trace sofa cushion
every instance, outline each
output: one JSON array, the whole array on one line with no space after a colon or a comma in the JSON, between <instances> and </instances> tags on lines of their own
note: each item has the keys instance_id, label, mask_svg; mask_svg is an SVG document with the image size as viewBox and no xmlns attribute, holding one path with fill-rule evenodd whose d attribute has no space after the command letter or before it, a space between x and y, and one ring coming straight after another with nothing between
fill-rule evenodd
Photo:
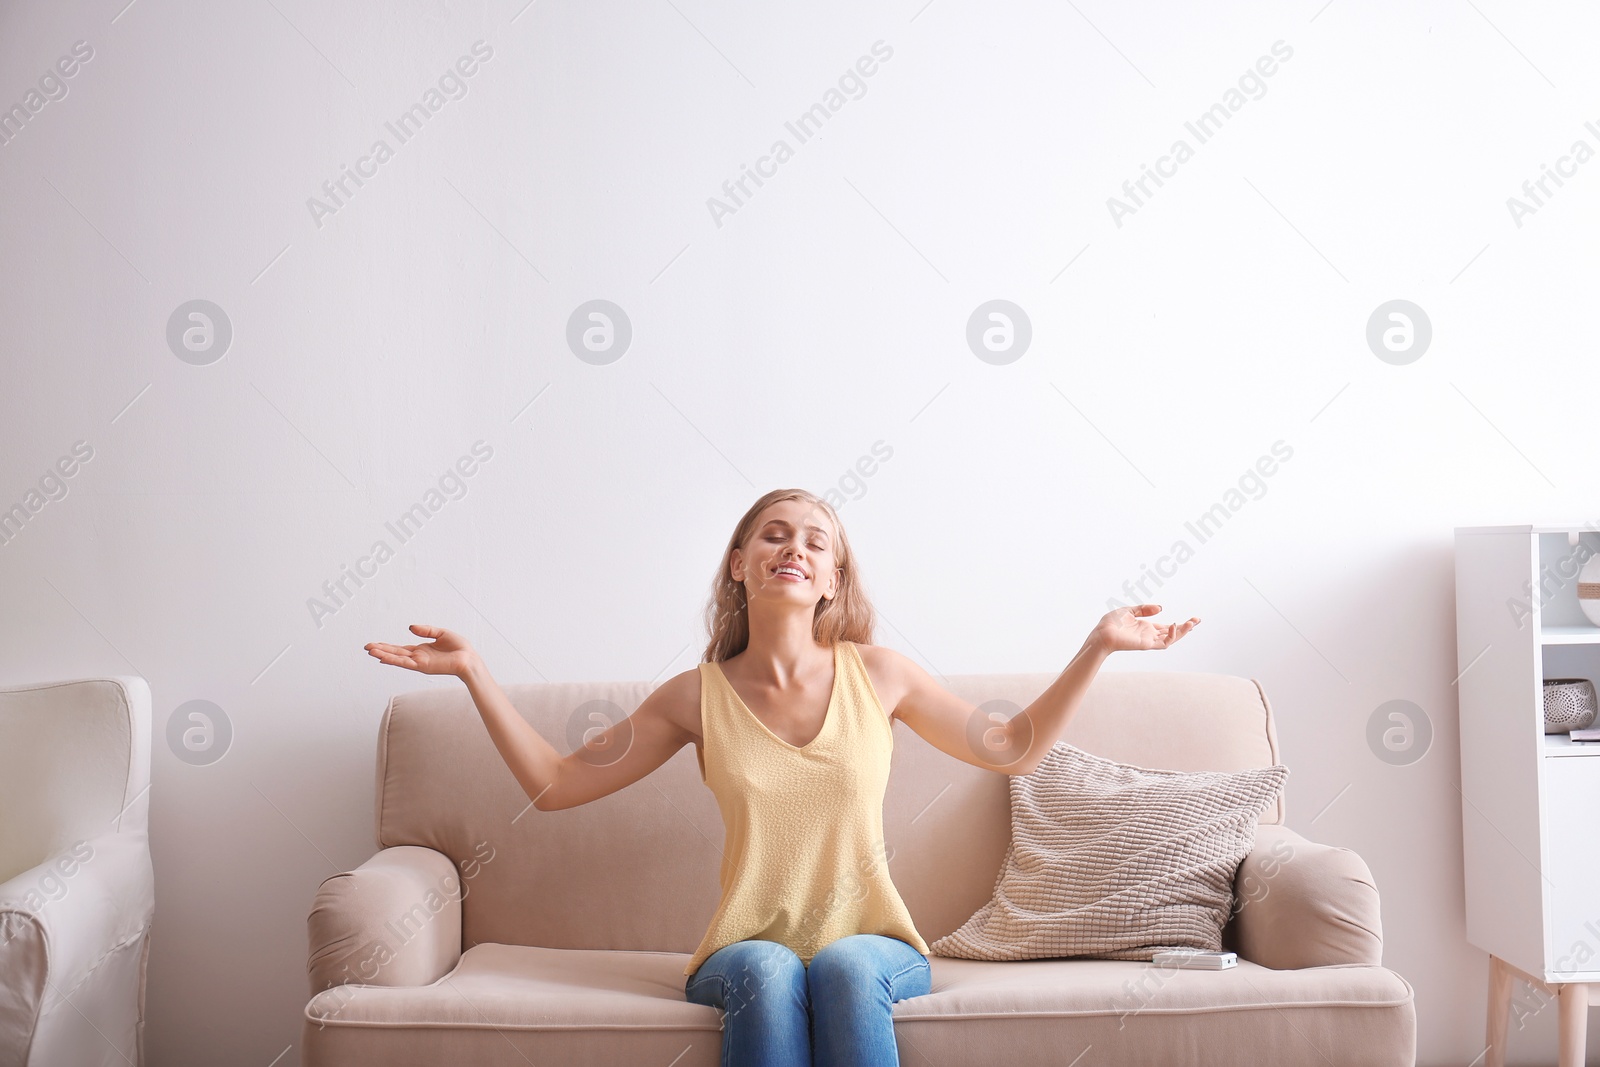
<instances>
[{"instance_id":1,"label":"sofa cushion","mask_svg":"<svg viewBox=\"0 0 1600 1067\"><path fill-rule=\"evenodd\" d=\"M1283 765L1233 772L1190 772L1141 768L1093 755L1065 742L1057 742L1032 773L1010 777L1011 839L990 900L957 930L930 945L933 954L983 960L1019 960L1073 956L1148 961L1156 951L1169 948L1221 949L1221 933L1232 912L1234 875L1253 843L1257 817L1281 792L1288 770Z\"/></svg>"},{"instance_id":2,"label":"sofa cushion","mask_svg":"<svg viewBox=\"0 0 1600 1067\"><path fill-rule=\"evenodd\" d=\"M931 994L896 1003L894 1017L902 1064L1006 1063L1009 1067L1062 1067L1069 1064L1138 1064L1142 1067L1239 1067L1242 1063L1292 1067L1415 1065L1414 992L1401 976L1382 967L1355 965L1276 972L1242 960L1236 968L1219 972L1184 971L1137 962L1081 959L994 962L933 957Z\"/></svg>"},{"instance_id":3,"label":"sofa cushion","mask_svg":"<svg viewBox=\"0 0 1600 1067\"><path fill-rule=\"evenodd\" d=\"M1415 1055L1412 989L1397 974L1377 966L1336 966L1276 972L1246 962L1227 972L1178 972L1129 961L1047 960L998 963L933 957L931 992L896 1003L893 1016L903 1064L995 1062L1060 1067L1092 1044L1096 1063L1235 1065L1411 1064ZM308 1003L302 1045L303 1067L418 1067L445 1062L526 1067L526 1063L654 1063L679 1067L715 1067L720 1061L720 1011L685 1000L682 972L688 953L549 949L484 943L467 950L454 971L428 986L406 988L354 986L324 991Z\"/></svg>"}]
</instances>

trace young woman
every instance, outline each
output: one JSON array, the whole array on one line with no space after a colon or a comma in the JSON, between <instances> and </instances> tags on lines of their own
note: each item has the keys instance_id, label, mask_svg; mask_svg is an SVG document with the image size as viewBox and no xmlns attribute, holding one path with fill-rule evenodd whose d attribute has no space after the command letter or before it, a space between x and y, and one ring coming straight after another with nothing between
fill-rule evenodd
<instances>
[{"instance_id":1,"label":"young woman","mask_svg":"<svg viewBox=\"0 0 1600 1067\"><path fill-rule=\"evenodd\" d=\"M701 663L658 686L629 717L565 757L518 714L470 645L459 635L435 626L409 627L429 643L405 646L373 642L365 650L382 662L430 674L454 674L464 681L502 758L541 812L584 804L638 782L690 742L721 810L726 832L719 907L685 971L685 998L723 1011L722 1066L897 1065L892 1003L931 992L927 948L888 875L880 822L895 718L953 758L1008 774L1029 774L1058 739L1105 658L1115 650L1168 648L1201 620L1162 626L1147 620L1160 606L1147 603L1106 613L1064 671L1032 704L1006 722L992 722L905 656L872 643L875 619L842 525L832 506L809 492L792 488L764 494L739 521L725 550L705 616L710 638Z\"/></svg>"}]
</instances>

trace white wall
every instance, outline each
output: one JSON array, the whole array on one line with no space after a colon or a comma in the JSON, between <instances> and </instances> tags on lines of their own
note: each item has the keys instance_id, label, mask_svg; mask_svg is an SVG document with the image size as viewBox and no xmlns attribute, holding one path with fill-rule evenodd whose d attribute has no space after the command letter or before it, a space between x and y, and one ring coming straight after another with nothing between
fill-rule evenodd
<instances>
[{"instance_id":1,"label":"white wall","mask_svg":"<svg viewBox=\"0 0 1600 1067\"><path fill-rule=\"evenodd\" d=\"M18 502L80 440L94 455L0 552L0 682L138 671L154 688L158 730L186 700L215 701L235 730L223 760L194 767L157 741L151 823L159 892L147 1035L153 1064L297 1063L307 909L319 880L370 855L373 732L388 693L428 682L373 663L360 646L426 620L471 634L503 681L660 677L697 661L701 601L732 522L773 486L836 487L891 644L943 672L1058 669L1116 594L1182 537L1198 549L1151 598L1204 624L1172 652L1117 655L1108 669L1215 670L1260 678L1278 710L1293 826L1364 855L1383 890L1387 962L1416 986L1422 1064L1467 1064L1481 1052L1486 957L1463 940L1451 528L1466 524L1594 517L1592 301L1600 163L1588 163L1518 226L1506 201L1580 139L1599 148L1594 10L1585 4L1454 3L978 4L958 0L789 8L710 1L367 3L13 3L0 16L0 106L17 102L80 40L94 55L1 151L0 509ZM1420 704L1436 735L1422 760L1393 767L1368 750L1367 718L1392 698ZM1432 345L1408 366L1380 361L1365 341L1368 316L1391 298L1416 302L1432 321ZM1031 320L1032 345L1007 366L980 361L965 341L968 315L991 298L1015 302ZM620 361L591 366L566 347L568 315L597 297L624 308L634 336ZM234 330L225 356L205 366L179 360L165 338L170 315L194 298L220 305ZM385 530L480 439L494 454L408 544ZM384 128L481 39L493 54L406 144ZM1185 529L1281 439L1294 453L1206 544ZM785 129L880 40L893 54L806 144ZM1185 129L1280 40L1293 53L1204 145ZM1106 202L1181 137L1194 154L1119 227ZM320 626L306 603L381 538L398 551ZM306 202L382 137L395 152L319 226ZM795 151L738 209L715 220L706 202L784 137ZM1516 1036L1513 1061L1553 1060L1553 1009ZM880 441L893 455L857 484L848 473Z\"/></svg>"}]
</instances>

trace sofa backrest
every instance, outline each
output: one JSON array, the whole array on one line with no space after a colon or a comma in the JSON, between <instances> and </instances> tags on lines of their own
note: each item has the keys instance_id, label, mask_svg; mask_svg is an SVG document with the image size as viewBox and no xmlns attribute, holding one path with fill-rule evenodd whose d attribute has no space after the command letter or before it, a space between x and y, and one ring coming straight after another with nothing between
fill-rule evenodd
<instances>
[{"instance_id":1,"label":"sofa backrest","mask_svg":"<svg viewBox=\"0 0 1600 1067\"><path fill-rule=\"evenodd\" d=\"M485 942L555 947L693 952L719 901L718 871L724 837L720 812L700 774L693 745L687 745L651 775L617 793L575 808L542 813L532 806L497 752L463 686L406 692L391 699L380 728L377 774L377 834L379 846L416 845L437 849L457 862L463 884L463 948ZM935 749L902 723L895 722L892 768L883 810L890 873L920 932L929 943L960 926L989 896L1009 839L1009 775L974 766ZM1227 771L1279 763L1272 711L1260 686L1252 679L1211 673L1101 671L1061 739L1105 758L1154 768ZM585 726L629 715L654 687L646 682L515 684L505 690L517 710L561 752L577 749ZM941 684L973 704L1009 716L1033 701L1057 675L1044 673L949 676ZM1282 822L1280 800L1259 821Z\"/></svg>"},{"instance_id":2,"label":"sofa backrest","mask_svg":"<svg viewBox=\"0 0 1600 1067\"><path fill-rule=\"evenodd\" d=\"M0 832L0 883L82 842L113 832L145 833L148 821L151 750L151 692L145 680L132 675L34 683L0 689Z\"/></svg>"}]
</instances>

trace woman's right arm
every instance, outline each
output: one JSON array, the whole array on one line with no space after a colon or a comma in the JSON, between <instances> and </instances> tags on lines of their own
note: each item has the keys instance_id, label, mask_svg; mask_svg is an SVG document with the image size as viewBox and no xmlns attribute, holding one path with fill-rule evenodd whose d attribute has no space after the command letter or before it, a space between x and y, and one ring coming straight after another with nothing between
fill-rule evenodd
<instances>
[{"instance_id":1,"label":"woman's right arm","mask_svg":"<svg viewBox=\"0 0 1600 1067\"><path fill-rule=\"evenodd\" d=\"M499 753L535 807L544 812L577 806L617 791L645 777L693 739L693 734L677 725L671 711L699 704L698 671L684 671L653 690L631 715L611 725L569 755L562 755L516 711L475 650L461 636L437 626L415 625L410 628L420 636L434 638L430 644L405 646L369 642L365 650L383 662L430 674L454 674L464 682Z\"/></svg>"}]
</instances>

